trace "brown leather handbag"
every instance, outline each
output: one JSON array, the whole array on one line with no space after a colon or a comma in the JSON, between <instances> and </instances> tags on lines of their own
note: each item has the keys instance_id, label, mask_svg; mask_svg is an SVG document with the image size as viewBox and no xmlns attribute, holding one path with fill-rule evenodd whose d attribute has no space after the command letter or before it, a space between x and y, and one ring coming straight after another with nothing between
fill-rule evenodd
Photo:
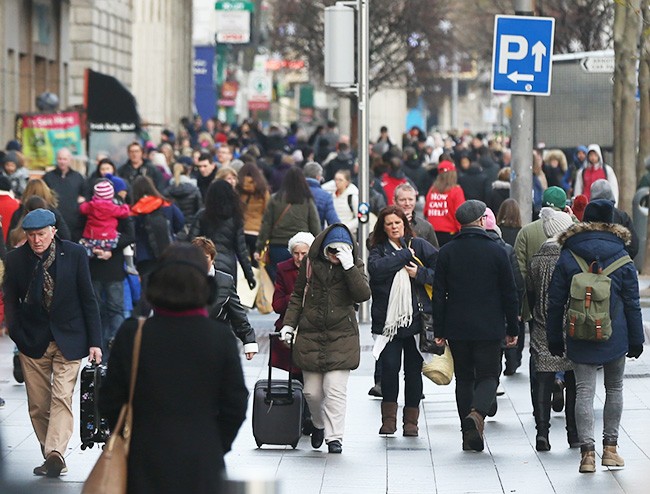
<instances>
[{"instance_id":1,"label":"brown leather handbag","mask_svg":"<svg viewBox=\"0 0 650 494\"><path fill-rule=\"evenodd\" d=\"M127 468L129 448L132 428L133 411L132 406L138 366L142 335L142 329L146 319L139 317L138 326L134 340L134 347L129 389L129 400L122 407L115 427L107 441L103 451L84 484L82 494L127 494Z\"/></svg>"}]
</instances>

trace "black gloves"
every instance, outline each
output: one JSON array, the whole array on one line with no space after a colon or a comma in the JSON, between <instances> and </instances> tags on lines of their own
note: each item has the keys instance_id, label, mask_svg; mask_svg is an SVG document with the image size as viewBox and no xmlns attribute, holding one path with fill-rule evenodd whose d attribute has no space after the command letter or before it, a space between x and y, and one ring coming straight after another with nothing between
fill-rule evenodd
<instances>
[{"instance_id":1,"label":"black gloves","mask_svg":"<svg viewBox=\"0 0 650 494\"><path fill-rule=\"evenodd\" d=\"M246 281L248 281L249 288L252 290L256 287L256 283L255 279L251 279Z\"/></svg>"},{"instance_id":2,"label":"black gloves","mask_svg":"<svg viewBox=\"0 0 650 494\"><path fill-rule=\"evenodd\" d=\"M639 358L640 356L643 352L643 345L641 344L630 344L628 350L628 352L626 356L630 358Z\"/></svg>"},{"instance_id":3,"label":"black gloves","mask_svg":"<svg viewBox=\"0 0 650 494\"><path fill-rule=\"evenodd\" d=\"M553 342L549 342L548 345L549 351L552 356L555 356L560 357L564 356L564 342L560 340L561 341Z\"/></svg>"}]
</instances>

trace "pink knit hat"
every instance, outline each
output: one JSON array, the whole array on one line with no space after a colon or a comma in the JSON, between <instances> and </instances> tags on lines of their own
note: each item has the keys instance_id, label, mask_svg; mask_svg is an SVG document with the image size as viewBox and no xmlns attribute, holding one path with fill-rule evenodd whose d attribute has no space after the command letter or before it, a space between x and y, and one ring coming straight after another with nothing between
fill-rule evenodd
<instances>
[{"instance_id":1,"label":"pink knit hat","mask_svg":"<svg viewBox=\"0 0 650 494\"><path fill-rule=\"evenodd\" d=\"M495 216L493 212L490 208L486 208L485 214L486 216L485 230L495 230L496 232L496 220Z\"/></svg>"},{"instance_id":2,"label":"pink knit hat","mask_svg":"<svg viewBox=\"0 0 650 494\"><path fill-rule=\"evenodd\" d=\"M94 185L94 193L93 197L99 199L112 200L114 197L114 189L112 183L108 180L103 180Z\"/></svg>"}]
</instances>

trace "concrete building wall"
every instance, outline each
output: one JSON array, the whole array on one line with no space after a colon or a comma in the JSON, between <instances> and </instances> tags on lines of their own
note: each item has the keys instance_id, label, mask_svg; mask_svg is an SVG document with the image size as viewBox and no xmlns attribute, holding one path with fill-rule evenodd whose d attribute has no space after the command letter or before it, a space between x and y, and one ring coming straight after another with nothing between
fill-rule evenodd
<instances>
[{"instance_id":1,"label":"concrete building wall","mask_svg":"<svg viewBox=\"0 0 650 494\"><path fill-rule=\"evenodd\" d=\"M151 124L150 130L155 137L164 126L176 126L181 117L192 115L192 0L136 0L133 6L133 92L138 101L140 114L144 121Z\"/></svg>"},{"instance_id":2,"label":"concrete building wall","mask_svg":"<svg viewBox=\"0 0 650 494\"><path fill-rule=\"evenodd\" d=\"M69 98L71 106L83 104L84 79L85 68L89 68L115 77L127 87L132 87L132 12L134 0L70 0L69 23L70 93Z\"/></svg>"},{"instance_id":3,"label":"concrete building wall","mask_svg":"<svg viewBox=\"0 0 650 494\"><path fill-rule=\"evenodd\" d=\"M369 128L369 136L372 141L376 140L379 135L380 128L384 125L388 127L390 137L392 141L398 145L401 145L401 136L406 131L407 99L407 94L405 89L399 88L391 88L387 89L383 89L375 93L370 99Z\"/></svg>"}]
</instances>

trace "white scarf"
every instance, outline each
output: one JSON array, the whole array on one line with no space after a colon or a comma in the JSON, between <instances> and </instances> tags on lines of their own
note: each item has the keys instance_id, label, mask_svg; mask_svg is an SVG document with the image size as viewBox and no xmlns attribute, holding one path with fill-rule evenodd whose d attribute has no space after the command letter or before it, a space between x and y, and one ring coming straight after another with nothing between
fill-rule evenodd
<instances>
[{"instance_id":1,"label":"white scarf","mask_svg":"<svg viewBox=\"0 0 650 494\"><path fill-rule=\"evenodd\" d=\"M382 334L376 338L373 350L373 356L378 359L386 344L393 339L399 327L408 327L412 323L413 315L411 283L408 273L404 267L397 272L393 279L389 296L386 317ZM401 250L401 246L389 241L392 246L397 250Z\"/></svg>"}]
</instances>

